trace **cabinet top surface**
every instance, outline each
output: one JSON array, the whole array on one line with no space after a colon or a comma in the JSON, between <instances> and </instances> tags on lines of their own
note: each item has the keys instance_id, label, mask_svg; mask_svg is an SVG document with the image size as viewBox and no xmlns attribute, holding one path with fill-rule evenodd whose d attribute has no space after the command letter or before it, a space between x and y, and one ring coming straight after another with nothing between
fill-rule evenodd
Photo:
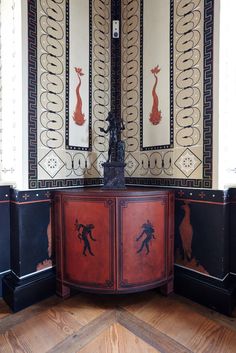
<instances>
[{"instance_id":1,"label":"cabinet top surface","mask_svg":"<svg viewBox=\"0 0 236 353\"><path fill-rule=\"evenodd\" d=\"M165 195L174 193L174 191L173 190L165 189L154 188L142 187L128 187L125 189L107 189L100 187L89 187L85 188L80 188L68 189L58 190L54 191L54 195L66 195L64 194L71 195L87 195L104 197L107 196L111 197L112 196L122 196L124 197L134 195L132 196L145 195Z\"/></svg>"}]
</instances>

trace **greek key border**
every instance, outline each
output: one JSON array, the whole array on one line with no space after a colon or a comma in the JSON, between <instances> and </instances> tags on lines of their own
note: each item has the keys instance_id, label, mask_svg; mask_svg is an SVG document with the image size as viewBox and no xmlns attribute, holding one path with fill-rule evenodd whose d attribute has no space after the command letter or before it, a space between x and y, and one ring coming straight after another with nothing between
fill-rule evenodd
<instances>
[{"instance_id":1,"label":"greek key border","mask_svg":"<svg viewBox=\"0 0 236 353\"><path fill-rule=\"evenodd\" d=\"M203 113L203 142L204 146L203 159L203 183L202 187L208 188L212 187L212 170L213 148L212 142L213 138L213 62L214 54L213 50L214 40L214 0L205 0L204 3L204 87L203 92L204 96Z\"/></svg>"},{"instance_id":2,"label":"greek key border","mask_svg":"<svg viewBox=\"0 0 236 353\"><path fill-rule=\"evenodd\" d=\"M35 0L32 1L28 0L28 147L28 165L29 169L28 173L29 181L29 188L37 188L37 1Z\"/></svg>"},{"instance_id":3,"label":"greek key border","mask_svg":"<svg viewBox=\"0 0 236 353\"><path fill-rule=\"evenodd\" d=\"M111 110L115 115L115 116L119 117L121 109L121 53L121 34L119 38L112 38L112 32L111 35ZM111 1L111 22L118 19L121 24L121 0Z\"/></svg>"}]
</instances>

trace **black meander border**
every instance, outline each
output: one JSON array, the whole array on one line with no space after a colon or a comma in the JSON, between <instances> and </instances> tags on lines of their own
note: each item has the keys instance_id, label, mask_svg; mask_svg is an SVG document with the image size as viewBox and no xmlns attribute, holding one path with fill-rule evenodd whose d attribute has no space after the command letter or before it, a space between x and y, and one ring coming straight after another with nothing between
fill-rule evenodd
<instances>
[{"instance_id":1,"label":"black meander border","mask_svg":"<svg viewBox=\"0 0 236 353\"><path fill-rule=\"evenodd\" d=\"M89 0L89 130L88 128L89 147L73 146L69 144L69 103L70 99L69 92L69 58L70 32L69 27L70 23L69 12L69 0L66 0L66 104L65 127L65 148L69 150L90 151L92 150L92 0Z\"/></svg>"},{"instance_id":2,"label":"black meander border","mask_svg":"<svg viewBox=\"0 0 236 353\"><path fill-rule=\"evenodd\" d=\"M36 187L37 179L37 0L28 1L28 147L28 169L29 187Z\"/></svg>"},{"instance_id":3,"label":"black meander border","mask_svg":"<svg viewBox=\"0 0 236 353\"><path fill-rule=\"evenodd\" d=\"M121 96L121 0L111 0L111 110L117 118L120 118ZM112 20L119 20L120 26L120 34L119 38L112 38Z\"/></svg>"},{"instance_id":4,"label":"black meander border","mask_svg":"<svg viewBox=\"0 0 236 353\"><path fill-rule=\"evenodd\" d=\"M204 92L203 123L203 144L204 148L203 159L203 187L212 188L212 171L213 147L212 145L213 137L213 74L214 66L213 68L214 46L214 0L205 0L204 3Z\"/></svg>"},{"instance_id":5,"label":"black meander border","mask_svg":"<svg viewBox=\"0 0 236 353\"><path fill-rule=\"evenodd\" d=\"M170 57L170 133L170 143L166 145L161 145L144 147L143 144L143 29L143 0L140 0L140 151L151 151L163 149L169 149L174 147L174 112L173 101L174 103L173 96L173 44L174 36L173 38L174 22L174 0L170 0L170 33L169 37L170 47L170 53L169 51Z\"/></svg>"}]
</instances>

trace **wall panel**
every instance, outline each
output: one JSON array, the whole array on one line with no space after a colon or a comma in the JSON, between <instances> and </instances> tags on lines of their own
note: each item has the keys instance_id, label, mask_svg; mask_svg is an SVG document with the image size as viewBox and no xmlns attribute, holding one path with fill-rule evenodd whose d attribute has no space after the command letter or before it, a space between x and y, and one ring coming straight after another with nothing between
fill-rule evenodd
<instances>
[{"instance_id":1,"label":"wall panel","mask_svg":"<svg viewBox=\"0 0 236 353\"><path fill-rule=\"evenodd\" d=\"M122 98L121 113L126 125L124 136L126 143L126 170L129 183L210 188L212 184L212 124L213 114L212 110L213 88L213 0L176 1L122 0L122 38L121 42L122 50L121 58L122 66Z\"/></svg>"},{"instance_id":2,"label":"wall panel","mask_svg":"<svg viewBox=\"0 0 236 353\"><path fill-rule=\"evenodd\" d=\"M106 125L105 119L109 110L110 104L110 33L111 7L110 0L103 1L99 0L92 1L58 0L51 2L41 0L28 2L28 26L29 36L28 40L29 58L29 188L71 186L99 183L102 172L101 164L105 159L104 154L107 150L107 137L101 134L99 128Z\"/></svg>"}]
</instances>

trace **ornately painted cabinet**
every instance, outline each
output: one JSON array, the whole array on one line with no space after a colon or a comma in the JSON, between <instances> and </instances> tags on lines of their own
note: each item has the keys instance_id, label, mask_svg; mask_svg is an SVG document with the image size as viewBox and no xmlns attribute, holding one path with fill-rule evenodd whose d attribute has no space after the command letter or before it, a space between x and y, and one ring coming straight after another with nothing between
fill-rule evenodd
<instances>
[{"instance_id":1,"label":"ornately painted cabinet","mask_svg":"<svg viewBox=\"0 0 236 353\"><path fill-rule=\"evenodd\" d=\"M174 240L173 233L174 196L172 191L143 188L129 188L125 190L104 190L100 188L90 188L80 190L56 191L54 201L54 230L56 242L57 276L57 293L64 297L69 296L71 287L75 287L80 290L103 293L120 293L141 291L160 286L163 292L169 294L173 289L173 244Z\"/></svg>"}]
</instances>

